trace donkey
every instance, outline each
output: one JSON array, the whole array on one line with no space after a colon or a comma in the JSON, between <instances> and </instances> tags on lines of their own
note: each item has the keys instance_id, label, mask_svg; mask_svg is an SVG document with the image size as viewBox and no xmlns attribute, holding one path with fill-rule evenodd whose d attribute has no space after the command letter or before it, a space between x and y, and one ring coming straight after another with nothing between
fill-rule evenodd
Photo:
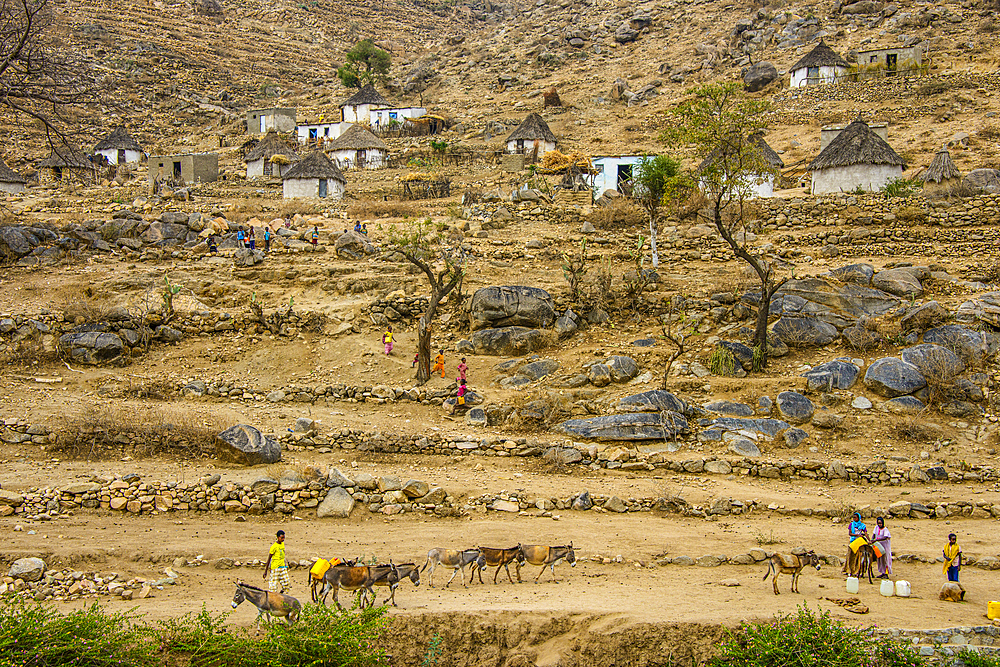
<instances>
[{"instance_id":1,"label":"donkey","mask_svg":"<svg viewBox=\"0 0 1000 667\"><path fill-rule=\"evenodd\" d=\"M232 608L236 609L243 601L248 600L259 610L255 622L259 634L261 618L266 614L269 618L282 617L290 625L298 620L302 608L300 602L295 598L283 593L266 591L262 589L236 580L236 589L232 603Z\"/></svg>"},{"instance_id":2,"label":"donkey","mask_svg":"<svg viewBox=\"0 0 1000 667\"><path fill-rule=\"evenodd\" d=\"M858 575L859 580L867 577L870 585L873 583L873 566L877 563L878 558L871 544L863 544L859 546L857 554L860 571Z\"/></svg>"},{"instance_id":3,"label":"donkey","mask_svg":"<svg viewBox=\"0 0 1000 667\"><path fill-rule=\"evenodd\" d=\"M442 548L434 548L429 551L425 563L420 569L421 574L430 564L430 572L428 576L428 585L433 587L433 572L438 565L453 569L453 574L444 587L448 588L455 575L461 572L462 586L467 587L464 580L464 568L470 564L481 569L485 568L484 564L475 562L481 557L480 549L468 549L461 551L450 550Z\"/></svg>"},{"instance_id":4,"label":"donkey","mask_svg":"<svg viewBox=\"0 0 1000 667\"><path fill-rule=\"evenodd\" d=\"M420 573L415 564L413 562L396 565L390 563L388 571L373 572L373 586L388 587L391 593L386 599L384 603L391 601L393 606L397 606L394 597L397 588L404 579L410 579L415 586L419 586L420 582Z\"/></svg>"},{"instance_id":5,"label":"donkey","mask_svg":"<svg viewBox=\"0 0 1000 667\"><path fill-rule=\"evenodd\" d=\"M813 566L819 571L821 562L819 557L812 550L800 555L773 553L768 562L768 570L765 574L764 581L773 573L773 590L775 595L779 595L777 574L789 574L792 578L791 593L798 593L798 579L804 567Z\"/></svg>"},{"instance_id":6,"label":"donkey","mask_svg":"<svg viewBox=\"0 0 1000 667\"><path fill-rule=\"evenodd\" d=\"M542 566L534 581L536 584L547 565L552 573L552 579L555 583L554 566L564 560L572 566L576 566L575 550L571 541L567 546L548 546L532 545L520 547L524 559L516 561L516 571L518 582L522 582L520 572L522 563L526 562L531 565Z\"/></svg>"},{"instance_id":7,"label":"donkey","mask_svg":"<svg viewBox=\"0 0 1000 667\"><path fill-rule=\"evenodd\" d=\"M339 600L338 595L340 588L349 592L358 592L360 609L365 609L367 597L370 593L373 603L375 598L375 593L371 588L373 581L371 566L353 566L341 564L329 568L323 577L323 587L319 595L320 600L325 607L328 593L333 590L333 598L338 607L344 609Z\"/></svg>"},{"instance_id":8,"label":"donkey","mask_svg":"<svg viewBox=\"0 0 1000 667\"><path fill-rule=\"evenodd\" d=\"M511 548L502 548L478 547L481 554L481 558L482 564L477 572L475 569L470 575L470 583L473 575L478 574L480 583L483 583L481 572L487 566L497 568L494 575L494 584L496 584L499 571L501 568L505 569L510 583L514 583L509 570L509 564L516 561L519 564L524 563L525 559L520 543L516 546Z\"/></svg>"}]
</instances>

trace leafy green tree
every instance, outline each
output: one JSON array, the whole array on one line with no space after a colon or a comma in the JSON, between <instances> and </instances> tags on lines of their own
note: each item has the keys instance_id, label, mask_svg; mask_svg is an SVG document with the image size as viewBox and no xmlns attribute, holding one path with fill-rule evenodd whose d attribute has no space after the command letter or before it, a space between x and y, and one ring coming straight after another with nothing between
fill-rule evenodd
<instances>
[{"instance_id":1,"label":"leafy green tree","mask_svg":"<svg viewBox=\"0 0 1000 667\"><path fill-rule=\"evenodd\" d=\"M370 83L383 83L387 80L387 76L391 66L391 57L389 53L376 46L371 38L366 38L357 43L354 47L347 52L344 64L337 69L337 74L344 86L359 88Z\"/></svg>"},{"instance_id":2,"label":"leafy green tree","mask_svg":"<svg viewBox=\"0 0 1000 667\"><path fill-rule=\"evenodd\" d=\"M647 155L639 159L637 172L633 182L633 196L645 209L649 217L651 251L653 268L658 267L657 234L658 220L662 206L668 201L675 198L679 192L688 189L687 180L682 171L680 162L668 156L662 155L651 156Z\"/></svg>"},{"instance_id":3,"label":"leafy green tree","mask_svg":"<svg viewBox=\"0 0 1000 667\"><path fill-rule=\"evenodd\" d=\"M777 170L765 158L760 141L770 107L767 101L749 98L738 83L704 85L691 91L692 97L669 112L672 118L661 139L669 146L686 146L692 148L699 160L706 158L692 174L708 200L716 229L738 259L749 265L759 278L761 289L754 336L755 357L761 367L767 364L767 332L769 305L774 294L787 280L776 275L774 266L751 241L756 224L757 208L749 205L755 180L777 177Z\"/></svg>"}]
</instances>

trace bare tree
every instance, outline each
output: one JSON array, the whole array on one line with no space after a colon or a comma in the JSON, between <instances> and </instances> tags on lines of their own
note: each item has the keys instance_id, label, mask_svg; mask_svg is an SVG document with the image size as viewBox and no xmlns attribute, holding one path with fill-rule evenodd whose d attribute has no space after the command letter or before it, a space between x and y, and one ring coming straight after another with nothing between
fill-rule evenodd
<instances>
[{"instance_id":1,"label":"bare tree","mask_svg":"<svg viewBox=\"0 0 1000 667\"><path fill-rule=\"evenodd\" d=\"M424 384L430 379L431 339L433 328L432 326L439 303L462 282L465 272L465 261L460 249L456 250L446 247L439 236L427 234L428 219L408 234L390 233L391 245L411 263L422 271L427 279L431 292L427 308L418 321L418 360L416 380L420 384Z\"/></svg>"},{"instance_id":2,"label":"bare tree","mask_svg":"<svg viewBox=\"0 0 1000 667\"><path fill-rule=\"evenodd\" d=\"M17 115L39 122L56 152L55 138L66 147L67 112L72 107L99 99L100 88L93 71L79 55L59 50L53 46L50 36L53 20L48 0L0 0L0 105Z\"/></svg>"}]
</instances>

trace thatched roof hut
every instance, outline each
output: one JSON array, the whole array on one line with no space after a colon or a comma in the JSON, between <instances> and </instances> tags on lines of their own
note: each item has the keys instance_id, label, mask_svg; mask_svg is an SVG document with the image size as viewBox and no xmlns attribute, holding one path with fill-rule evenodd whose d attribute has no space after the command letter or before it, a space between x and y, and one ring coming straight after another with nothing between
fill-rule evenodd
<instances>
[{"instance_id":1,"label":"thatched roof hut","mask_svg":"<svg viewBox=\"0 0 1000 667\"><path fill-rule=\"evenodd\" d=\"M850 124L835 138L829 144L807 168L813 171L837 167L844 167L858 165L884 165L905 167L905 162L886 141L873 132L865 122L859 118Z\"/></svg>"},{"instance_id":2,"label":"thatched roof hut","mask_svg":"<svg viewBox=\"0 0 1000 667\"><path fill-rule=\"evenodd\" d=\"M131 136L123 125L119 125L112 130L108 135L95 146L95 152L124 150L142 153L143 150L136 140Z\"/></svg>"},{"instance_id":3,"label":"thatched roof hut","mask_svg":"<svg viewBox=\"0 0 1000 667\"><path fill-rule=\"evenodd\" d=\"M344 150L354 151L361 150L376 150L387 151L387 145L366 128L359 125L355 124L329 144L327 150L334 152Z\"/></svg>"},{"instance_id":4,"label":"thatched roof hut","mask_svg":"<svg viewBox=\"0 0 1000 667\"><path fill-rule=\"evenodd\" d=\"M962 175L952 159L948 147L942 147L937 152L931 163L921 176L925 194L932 196L938 195L945 196L953 194L962 185Z\"/></svg>"},{"instance_id":5,"label":"thatched roof hut","mask_svg":"<svg viewBox=\"0 0 1000 667\"><path fill-rule=\"evenodd\" d=\"M544 119L538 113L532 113L507 137L506 143L519 140L529 141L542 140L556 145L557 140Z\"/></svg>"},{"instance_id":6,"label":"thatched roof hut","mask_svg":"<svg viewBox=\"0 0 1000 667\"><path fill-rule=\"evenodd\" d=\"M817 67L836 67L849 68L849 65L845 59L838 54L821 39L818 45L792 66L789 71L793 72L802 68Z\"/></svg>"},{"instance_id":7,"label":"thatched roof hut","mask_svg":"<svg viewBox=\"0 0 1000 667\"><path fill-rule=\"evenodd\" d=\"M340 104L341 107L350 106L370 105L381 106L390 106L389 102L382 96L378 93L373 84L369 83L364 86L356 93Z\"/></svg>"},{"instance_id":8,"label":"thatched roof hut","mask_svg":"<svg viewBox=\"0 0 1000 667\"><path fill-rule=\"evenodd\" d=\"M295 164L283 175L283 179L332 179L346 184L346 179L338 167L321 151L314 151Z\"/></svg>"},{"instance_id":9,"label":"thatched roof hut","mask_svg":"<svg viewBox=\"0 0 1000 667\"><path fill-rule=\"evenodd\" d=\"M0 159L0 183L18 184L22 185L27 183L27 179L16 172L9 167L4 160Z\"/></svg>"},{"instance_id":10,"label":"thatched roof hut","mask_svg":"<svg viewBox=\"0 0 1000 667\"><path fill-rule=\"evenodd\" d=\"M44 159L38 164L38 168L42 169L47 168L65 168L90 169L94 166L87 153L81 150L68 147L62 146L53 148L49 156Z\"/></svg>"},{"instance_id":11,"label":"thatched roof hut","mask_svg":"<svg viewBox=\"0 0 1000 667\"><path fill-rule=\"evenodd\" d=\"M248 163L262 160L266 162L271 160L276 155L283 155L293 162L299 159L297 152L275 131L269 130L265 135L258 143L256 147L249 151L244 158L244 162Z\"/></svg>"},{"instance_id":12,"label":"thatched roof hut","mask_svg":"<svg viewBox=\"0 0 1000 667\"><path fill-rule=\"evenodd\" d=\"M785 164L779 155L768 145L762 133L756 133L748 138L748 142L754 144L759 152L762 159L770 166L776 169L784 168ZM699 171L703 170L710 166L718 156L719 151L717 150L712 152L698 167Z\"/></svg>"}]
</instances>

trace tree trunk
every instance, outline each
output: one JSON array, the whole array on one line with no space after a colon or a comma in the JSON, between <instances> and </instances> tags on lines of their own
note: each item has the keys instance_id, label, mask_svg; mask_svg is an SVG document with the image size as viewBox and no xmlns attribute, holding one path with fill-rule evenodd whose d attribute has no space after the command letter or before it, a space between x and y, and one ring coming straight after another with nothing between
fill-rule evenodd
<instances>
[{"instance_id":1,"label":"tree trunk","mask_svg":"<svg viewBox=\"0 0 1000 667\"><path fill-rule=\"evenodd\" d=\"M775 289L769 278L762 280L761 300L758 306L757 318L754 336L754 347L759 349L760 366L763 367L767 365L768 358L767 351L767 330L769 310L769 305Z\"/></svg>"},{"instance_id":2,"label":"tree trunk","mask_svg":"<svg viewBox=\"0 0 1000 667\"><path fill-rule=\"evenodd\" d=\"M652 260L652 266L656 269L658 266L657 237L657 227L655 215L651 215L649 224L650 230L650 237Z\"/></svg>"},{"instance_id":3,"label":"tree trunk","mask_svg":"<svg viewBox=\"0 0 1000 667\"><path fill-rule=\"evenodd\" d=\"M418 384L423 385L430 379L430 372L432 325L441 296L436 289L431 296L427 309L421 317L418 323L418 341L417 350L419 355L416 379Z\"/></svg>"}]
</instances>

